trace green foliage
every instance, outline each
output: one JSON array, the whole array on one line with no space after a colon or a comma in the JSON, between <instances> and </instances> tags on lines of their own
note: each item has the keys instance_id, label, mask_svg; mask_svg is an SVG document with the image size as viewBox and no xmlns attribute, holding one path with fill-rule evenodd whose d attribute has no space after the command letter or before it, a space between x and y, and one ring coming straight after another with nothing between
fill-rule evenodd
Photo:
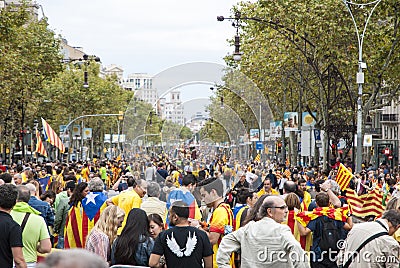
<instances>
[{"instance_id":1,"label":"green foliage","mask_svg":"<svg viewBox=\"0 0 400 268\"><path fill-rule=\"evenodd\" d=\"M58 40L53 32L47 28L47 20L42 20L38 21L28 10L26 4L19 7L10 5L0 11L0 89L2 93L0 104L3 109L0 110L0 118L3 126L2 133L3 142L9 143L13 141L16 134L20 129L25 128L27 122L33 122L33 118L36 118L35 114L41 100L41 90L44 83L53 78L56 74L62 70L61 58Z\"/></svg>"}]
</instances>

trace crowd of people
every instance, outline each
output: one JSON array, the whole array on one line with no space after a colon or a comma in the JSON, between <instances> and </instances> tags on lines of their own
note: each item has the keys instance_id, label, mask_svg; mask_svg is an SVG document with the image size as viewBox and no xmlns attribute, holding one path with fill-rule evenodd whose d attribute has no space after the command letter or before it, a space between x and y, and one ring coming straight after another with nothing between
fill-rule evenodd
<instances>
[{"instance_id":1,"label":"crowd of people","mask_svg":"<svg viewBox=\"0 0 400 268\"><path fill-rule=\"evenodd\" d=\"M0 231L3 235L0 239L0 267L86 267L83 260L69 266L56 266L62 263L73 263L80 258L85 258L99 267L107 267L115 265L133 265L147 267L361 267L399 267L400 241L400 193L398 188L399 176L383 164L377 169L364 166L363 170L352 177L346 189L342 189L336 181L339 165L334 165L329 172L316 167L292 167L271 162L262 163L249 163L230 162L222 158L199 161L182 160L170 161L164 156L128 161L119 159L85 162L61 163L57 161L8 166L0 176ZM382 193L383 214L372 211L366 218L355 217L347 199L346 190L355 192L359 197L376 190ZM359 258L367 254L369 258Z\"/></svg>"}]
</instances>

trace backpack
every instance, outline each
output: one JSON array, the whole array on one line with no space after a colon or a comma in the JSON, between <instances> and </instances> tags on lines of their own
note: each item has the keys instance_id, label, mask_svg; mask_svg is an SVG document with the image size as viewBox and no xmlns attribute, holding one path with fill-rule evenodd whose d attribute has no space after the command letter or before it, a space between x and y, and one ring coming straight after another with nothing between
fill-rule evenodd
<instances>
[{"instance_id":1,"label":"backpack","mask_svg":"<svg viewBox=\"0 0 400 268\"><path fill-rule=\"evenodd\" d=\"M342 239L341 238L340 230L335 224L335 220L331 219L326 216L322 216L322 225L323 223L322 233L320 241L318 245L320 247L321 251L328 251L329 249L332 251L336 251L338 254L339 250L337 244L338 240Z\"/></svg>"}]
</instances>

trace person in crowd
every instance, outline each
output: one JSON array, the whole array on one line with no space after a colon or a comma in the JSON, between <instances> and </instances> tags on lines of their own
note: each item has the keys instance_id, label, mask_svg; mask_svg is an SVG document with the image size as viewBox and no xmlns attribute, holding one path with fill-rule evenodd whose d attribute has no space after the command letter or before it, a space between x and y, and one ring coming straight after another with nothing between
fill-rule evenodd
<instances>
[{"instance_id":1,"label":"person in crowd","mask_svg":"<svg viewBox=\"0 0 400 268\"><path fill-rule=\"evenodd\" d=\"M32 207L40 212L45 221L47 226L52 227L54 226L54 212L50 205L46 202L41 200L37 197L37 189L34 184L29 183L25 185L29 190L31 195L28 204Z\"/></svg>"},{"instance_id":2,"label":"person in crowd","mask_svg":"<svg viewBox=\"0 0 400 268\"><path fill-rule=\"evenodd\" d=\"M302 211L307 211L310 204L312 200L311 201L311 196L309 192L307 190L306 181L302 176L298 181L298 188L296 192L297 195L299 196L301 205L302 205L301 208Z\"/></svg>"},{"instance_id":3,"label":"person in crowd","mask_svg":"<svg viewBox=\"0 0 400 268\"><path fill-rule=\"evenodd\" d=\"M38 257L37 252L42 253L49 253L52 246L47 226L45 220L40 216L40 212L28 205L32 193L28 187L20 184L17 188L18 190L18 196L16 204L11 212L11 215L16 222L21 225L22 232L23 252L27 267L36 267L37 257Z\"/></svg>"},{"instance_id":4,"label":"person in crowd","mask_svg":"<svg viewBox=\"0 0 400 268\"><path fill-rule=\"evenodd\" d=\"M349 231L353 225L351 217L347 218L346 222L331 217L333 213L328 213L330 196L325 192L321 192L317 194L316 199L317 209L321 207L320 212L321 215L310 221L304 227L299 221L297 225L301 236L305 236L312 232L313 236L313 242L311 247L312 257L310 261L312 268L327 267L336 267L335 258L338 252L337 244L339 240L345 239L347 233L344 231ZM324 214L324 208L328 212ZM325 235L329 232L329 236ZM327 254L328 251L331 254Z\"/></svg>"},{"instance_id":5,"label":"person in crowd","mask_svg":"<svg viewBox=\"0 0 400 268\"><path fill-rule=\"evenodd\" d=\"M337 264L341 267L349 267L353 268L358 267L394 267L398 268L400 265L399 255L400 251L400 247L398 242L392 236L400 227L400 211L397 209L392 209L384 212L383 216L375 221L356 224L353 226L344 242L338 257Z\"/></svg>"},{"instance_id":6,"label":"person in crowd","mask_svg":"<svg viewBox=\"0 0 400 268\"><path fill-rule=\"evenodd\" d=\"M232 252L241 251L241 267L250 267L254 268L263 267L309 267L307 256L297 240L296 241L287 225L281 224L286 218L288 210L284 200L278 196L267 196L264 200L258 212L260 220L250 222L243 227L223 237L217 254L216 259L219 268L226 268L230 267L230 257ZM279 252L279 258L278 254L272 255L268 254L271 252ZM289 256L302 256L294 260ZM264 255L260 253L260 248L264 251Z\"/></svg>"},{"instance_id":7,"label":"person in crowd","mask_svg":"<svg viewBox=\"0 0 400 268\"><path fill-rule=\"evenodd\" d=\"M21 226L14 220L10 214L11 210L15 206L17 199L18 195L18 191L15 185L9 184L0 185L0 256L0 267L9 268L14 267L14 263L16 268L26 268L27 266L24 258L23 251L23 246Z\"/></svg>"},{"instance_id":8,"label":"person in crowd","mask_svg":"<svg viewBox=\"0 0 400 268\"><path fill-rule=\"evenodd\" d=\"M40 199L43 201L48 203L53 211L54 214L54 210L53 207L56 197L56 193L50 190L47 190L49 191L45 191L41 196Z\"/></svg>"},{"instance_id":9,"label":"person in crowd","mask_svg":"<svg viewBox=\"0 0 400 268\"><path fill-rule=\"evenodd\" d=\"M164 230L164 224L162 219L160 215L158 214L153 213L148 215L150 230L149 229L150 234L153 239L156 239L160 233Z\"/></svg>"},{"instance_id":10,"label":"person in crowd","mask_svg":"<svg viewBox=\"0 0 400 268\"><path fill-rule=\"evenodd\" d=\"M258 199L258 197L257 193L253 191L249 191L248 189L244 189L239 193L238 198L238 202L242 202L242 205L238 207L237 206L233 209L234 221L234 228L235 230L239 228L243 225L244 220L245 220L250 209L254 206Z\"/></svg>"},{"instance_id":11,"label":"person in crowd","mask_svg":"<svg viewBox=\"0 0 400 268\"><path fill-rule=\"evenodd\" d=\"M190 219L201 220L201 213L198 205L194 196L192 192L196 186L196 180L193 174L187 174L183 177L182 182L182 187L174 189L169 193L166 204L167 209L169 209L171 205L172 202L176 200L181 200L185 202L185 203L189 205L189 217ZM167 224L169 224L169 217L167 220Z\"/></svg>"},{"instance_id":12,"label":"person in crowd","mask_svg":"<svg viewBox=\"0 0 400 268\"><path fill-rule=\"evenodd\" d=\"M113 197L106 200L107 205L116 205L123 209L125 213L125 218L121 228L119 229L118 234L120 234L124 226L129 213L133 208L140 208L142 202L142 198L145 196L147 188L147 182L143 180L138 180L136 181L133 177L129 177L127 181L128 186L128 190L125 191Z\"/></svg>"},{"instance_id":13,"label":"person in crowd","mask_svg":"<svg viewBox=\"0 0 400 268\"><path fill-rule=\"evenodd\" d=\"M0 180L1 178L4 182L5 183L7 184L12 183L13 178L11 174L7 173L2 173L0 176Z\"/></svg>"},{"instance_id":14,"label":"person in crowd","mask_svg":"<svg viewBox=\"0 0 400 268\"><path fill-rule=\"evenodd\" d=\"M149 182L147 188L147 192L148 198L144 201L142 202L141 207L147 214L148 215L155 213L159 215L163 219L167 218L166 217L167 211L166 206L166 202L164 202L159 199L160 195L161 189L158 183L154 182Z\"/></svg>"},{"instance_id":15,"label":"person in crowd","mask_svg":"<svg viewBox=\"0 0 400 268\"><path fill-rule=\"evenodd\" d=\"M80 182L75 188L69 200L69 205L70 207L66 221L65 227L64 238L64 248L68 249L69 248L73 248L77 247L79 248L83 248L85 243L86 239L84 241L80 234L82 232L74 232L75 229L82 230L82 213L83 215L82 206L82 200L87 196L89 192L89 188L87 182Z\"/></svg>"},{"instance_id":16,"label":"person in crowd","mask_svg":"<svg viewBox=\"0 0 400 268\"><path fill-rule=\"evenodd\" d=\"M18 173L17 173L13 175L13 178L15 185L21 185L22 183L22 175Z\"/></svg>"},{"instance_id":17,"label":"person in crowd","mask_svg":"<svg viewBox=\"0 0 400 268\"><path fill-rule=\"evenodd\" d=\"M156 176L156 170L154 166L153 166L151 162L150 161L147 165L147 167L145 171L145 179L147 182L154 181Z\"/></svg>"},{"instance_id":18,"label":"person in crowd","mask_svg":"<svg viewBox=\"0 0 400 268\"><path fill-rule=\"evenodd\" d=\"M150 255L153 249L154 243L153 239L150 237L149 228L149 221L146 214L143 210L134 207L129 213L124 227L121 233L112 244L111 257L111 264L114 265L116 264L129 265L148 266Z\"/></svg>"},{"instance_id":19,"label":"person in crowd","mask_svg":"<svg viewBox=\"0 0 400 268\"><path fill-rule=\"evenodd\" d=\"M61 249L65 248L64 247L64 235L66 220L68 216L68 212L70 208L69 202L69 198L72 194L75 188L75 182L73 181L69 181L66 183L65 190L66 196L59 194L56 197L56 199L55 204L57 203L57 197L61 196L58 200L58 204L57 206L55 205L55 220L53 229L54 233L58 236L56 248Z\"/></svg>"},{"instance_id":20,"label":"person in crowd","mask_svg":"<svg viewBox=\"0 0 400 268\"><path fill-rule=\"evenodd\" d=\"M103 258L106 262L111 262L111 246L117 235L117 231L119 227L121 227L125 214L123 210L117 206L109 206L104 209L95 225L88 235L85 247L88 250L95 253Z\"/></svg>"},{"instance_id":21,"label":"person in crowd","mask_svg":"<svg viewBox=\"0 0 400 268\"><path fill-rule=\"evenodd\" d=\"M45 259L43 263L38 264L37 268L108 268L109 266L107 262L99 256L93 253L86 250L80 249L69 249L67 250L57 251L51 254Z\"/></svg>"},{"instance_id":22,"label":"person in crowd","mask_svg":"<svg viewBox=\"0 0 400 268\"><path fill-rule=\"evenodd\" d=\"M295 216L296 216L299 211L300 213L302 203L300 203L300 201L298 197L295 193L290 193L286 196L285 201L286 205L287 203L288 209L288 215L286 221L285 219L285 224L287 224L291 230L292 233L296 239L296 240L300 242L302 248L308 252L310 251L311 243L312 245L312 235L311 233L306 236L301 236L298 227L296 223Z\"/></svg>"},{"instance_id":23,"label":"person in crowd","mask_svg":"<svg viewBox=\"0 0 400 268\"><path fill-rule=\"evenodd\" d=\"M205 229L209 237L214 253L218 251L219 244L223 236L232 232L234 223L233 218L233 213L229 205L224 202L223 196L223 186L221 180L214 178L210 178L203 181L199 184L200 192L204 202L208 207L213 209L213 211L209 221L209 228ZM214 254L213 259L213 265L215 268L218 267L216 263L216 254ZM233 264L233 258L232 261Z\"/></svg>"},{"instance_id":24,"label":"person in crowd","mask_svg":"<svg viewBox=\"0 0 400 268\"><path fill-rule=\"evenodd\" d=\"M263 195L261 196L260 196L252 208L249 209L245 218L241 224L241 227L245 226L247 224L252 221L257 221L261 219L258 216L258 211L263 203L264 199L270 195Z\"/></svg>"},{"instance_id":25,"label":"person in crowd","mask_svg":"<svg viewBox=\"0 0 400 268\"><path fill-rule=\"evenodd\" d=\"M265 194L272 195L279 195L279 192L275 190L272 186L272 183L270 178L268 177L266 177L263 182L263 187L257 194L260 198L260 196Z\"/></svg>"},{"instance_id":26,"label":"person in crowd","mask_svg":"<svg viewBox=\"0 0 400 268\"><path fill-rule=\"evenodd\" d=\"M168 216L171 228L161 233L156 239L149 263L150 267L161 267L165 264L160 261L162 256L165 256L165 260L167 267L182 268L190 267L197 268L212 268L212 257L213 253L210 242L205 232L195 227L190 226L188 218L189 216L189 205L182 201L175 201L170 207Z\"/></svg>"}]
</instances>

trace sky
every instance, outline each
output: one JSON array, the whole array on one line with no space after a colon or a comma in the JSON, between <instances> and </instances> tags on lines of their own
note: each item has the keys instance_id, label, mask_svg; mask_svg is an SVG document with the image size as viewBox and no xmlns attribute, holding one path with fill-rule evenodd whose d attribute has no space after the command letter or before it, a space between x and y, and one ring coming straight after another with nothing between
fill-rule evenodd
<instances>
[{"instance_id":1,"label":"sky","mask_svg":"<svg viewBox=\"0 0 400 268\"><path fill-rule=\"evenodd\" d=\"M184 63L202 61L224 64L223 57L232 52L234 47L229 46L227 39L232 38L236 32L229 21L219 22L215 18L219 15L229 16L231 7L239 1L235 0L203 0L199 1L189 0L115 0L111 1L97 0L36 0L43 8L44 15L48 18L50 28L67 39L69 45L83 48L86 53L100 57L104 66L115 64L123 68L125 77L131 73L146 73L154 75L170 67Z\"/></svg>"},{"instance_id":2,"label":"sky","mask_svg":"<svg viewBox=\"0 0 400 268\"><path fill-rule=\"evenodd\" d=\"M103 66L115 64L124 70L124 78L133 73L147 73L151 75L155 75L171 67L185 63L200 62L210 62L224 65L223 57L233 52L234 48L228 44L227 40L233 38L235 30L229 21L220 22L216 19L218 15L230 16L230 10L239 1L233 0L117 0L110 1L99 0L36 0L38 4L42 6L44 15L48 18L49 27L68 41L69 46L82 47L85 53L100 57ZM184 106L185 117L189 118L198 111L204 112L204 98L208 98L213 94L207 85L194 85L181 88L181 99L185 102L192 101L190 107ZM198 105L194 105L193 99L198 99Z\"/></svg>"}]
</instances>

